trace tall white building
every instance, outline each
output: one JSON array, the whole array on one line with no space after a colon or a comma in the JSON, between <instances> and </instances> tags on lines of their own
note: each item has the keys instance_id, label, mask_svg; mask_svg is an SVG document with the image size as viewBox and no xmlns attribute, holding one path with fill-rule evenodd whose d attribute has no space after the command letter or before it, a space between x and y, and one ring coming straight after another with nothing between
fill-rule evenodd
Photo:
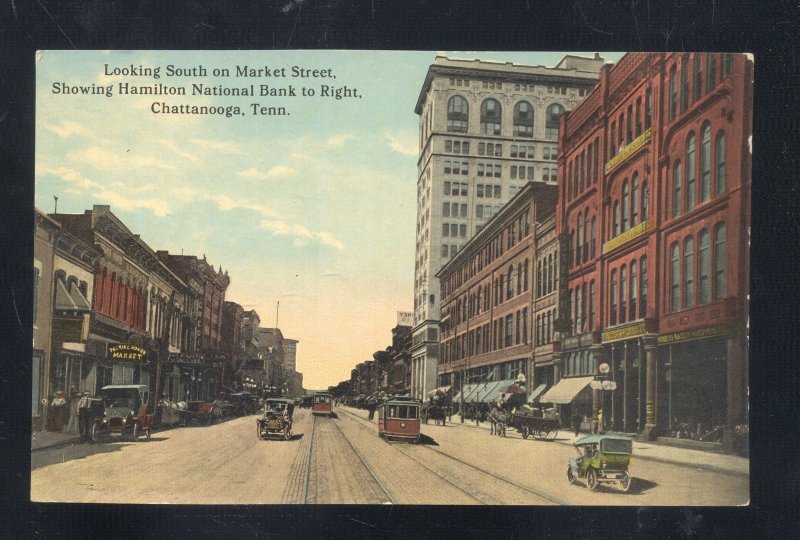
<instances>
[{"instance_id":1,"label":"tall white building","mask_svg":"<svg viewBox=\"0 0 800 540\"><path fill-rule=\"evenodd\" d=\"M583 99L596 84L604 61L599 55L589 58L567 55L554 68L488 61L453 59L438 55L429 68L414 111L420 116L420 130L418 168L414 315L411 396L423 399L437 384L440 290L435 274L488 220L530 180L555 184L557 164L557 137L560 115Z\"/></svg>"},{"instance_id":2,"label":"tall white building","mask_svg":"<svg viewBox=\"0 0 800 540\"><path fill-rule=\"evenodd\" d=\"M284 372L292 372L296 371L296 356L298 340L284 338L283 342L284 352Z\"/></svg>"}]
</instances>

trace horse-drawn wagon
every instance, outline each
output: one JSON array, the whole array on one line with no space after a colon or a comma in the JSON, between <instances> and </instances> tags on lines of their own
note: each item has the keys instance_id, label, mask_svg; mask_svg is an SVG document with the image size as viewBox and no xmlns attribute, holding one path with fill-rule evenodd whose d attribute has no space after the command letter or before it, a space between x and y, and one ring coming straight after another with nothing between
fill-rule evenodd
<instances>
[{"instance_id":1,"label":"horse-drawn wagon","mask_svg":"<svg viewBox=\"0 0 800 540\"><path fill-rule=\"evenodd\" d=\"M556 438L560 427L559 422L557 418L551 418L542 416L538 411L524 412L516 411L510 415L509 425L515 428L525 440L532 434L537 440L552 440Z\"/></svg>"}]
</instances>

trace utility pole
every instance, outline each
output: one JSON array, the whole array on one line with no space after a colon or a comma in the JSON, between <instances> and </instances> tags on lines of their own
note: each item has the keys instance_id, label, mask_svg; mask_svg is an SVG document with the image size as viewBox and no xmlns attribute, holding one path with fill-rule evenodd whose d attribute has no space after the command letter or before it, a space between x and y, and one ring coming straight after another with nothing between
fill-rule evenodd
<instances>
[{"instance_id":1,"label":"utility pole","mask_svg":"<svg viewBox=\"0 0 800 540\"><path fill-rule=\"evenodd\" d=\"M161 375L162 365L168 357L168 351L170 336L172 318L174 307L175 291L173 290L171 294L169 302L166 307L165 318L165 324L159 344L159 349L157 357L155 390L154 407L154 413L161 398Z\"/></svg>"}]
</instances>

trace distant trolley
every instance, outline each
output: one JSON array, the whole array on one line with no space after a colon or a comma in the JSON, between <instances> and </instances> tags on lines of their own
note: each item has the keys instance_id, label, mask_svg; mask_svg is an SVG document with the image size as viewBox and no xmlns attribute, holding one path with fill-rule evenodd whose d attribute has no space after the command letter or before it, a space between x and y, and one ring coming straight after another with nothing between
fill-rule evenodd
<instances>
[{"instance_id":1,"label":"distant trolley","mask_svg":"<svg viewBox=\"0 0 800 540\"><path fill-rule=\"evenodd\" d=\"M313 406L312 413L315 415L332 415L332 404L331 395L326 393L316 393L313 398Z\"/></svg>"},{"instance_id":2,"label":"distant trolley","mask_svg":"<svg viewBox=\"0 0 800 540\"><path fill-rule=\"evenodd\" d=\"M408 397L395 397L389 399L380 405L378 409L379 417L378 435L387 440L397 439L420 443L420 406L418 401Z\"/></svg>"}]
</instances>

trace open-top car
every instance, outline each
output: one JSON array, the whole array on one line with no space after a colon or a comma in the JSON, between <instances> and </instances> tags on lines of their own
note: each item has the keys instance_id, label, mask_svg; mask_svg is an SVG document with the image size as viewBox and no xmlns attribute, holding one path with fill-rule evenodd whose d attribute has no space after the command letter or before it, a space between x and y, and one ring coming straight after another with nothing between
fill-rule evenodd
<instances>
[{"instance_id":1,"label":"open-top car","mask_svg":"<svg viewBox=\"0 0 800 540\"><path fill-rule=\"evenodd\" d=\"M631 480L628 469L632 452L632 438L621 434L607 433L586 436L574 442L574 444L580 457L570 459L568 463L567 476L568 481L572 484L576 482L578 478L584 478L589 491L594 491L600 483L616 483L622 490L627 492L630 488Z\"/></svg>"},{"instance_id":2,"label":"open-top car","mask_svg":"<svg viewBox=\"0 0 800 540\"><path fill-rule=\"evenodd\" d=\"M266 398L264 406L264 410L262 418L257 419L257 434L259 438L264 438L272 436L278 436L288 440L292 437L292 417L295 404L291 399L277 398Z\"/></svg>"},{"instance_id":3,"label":"open-top car","mask_svg":"<svg viewBox=\"0 0 800 540\"><path fill-rule=\"evenodd\" d=\"M102 435L117 436L129 435L132 440L137 440L141 434L145 434L148 441L150 439L153 420L153 415L149 408L149 387L145 385L111 385L101 388L104 410L102 417L95 418L91 431L91 438L92 442L98 442Z\"/></svg>"}]
</instances>

